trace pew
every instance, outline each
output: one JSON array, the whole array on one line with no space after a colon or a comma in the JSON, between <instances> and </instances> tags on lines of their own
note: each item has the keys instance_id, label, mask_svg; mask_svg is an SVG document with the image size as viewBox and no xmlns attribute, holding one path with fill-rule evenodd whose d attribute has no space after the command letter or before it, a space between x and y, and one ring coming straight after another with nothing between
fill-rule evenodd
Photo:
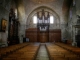
<instances>
[{"instance_id":1,"label":"pew","mask_svg":"<svg viewBox=\"0 0 80 60\"><path fill-rule=\"evenodd\" d=\"M71 46L63 43L57 42L59 43L54 43L57 45L61 47L74 53L80 56L80 48L78 47Z\"/></svg>"},{"instance_id":2,"label":"pew","mask_svg":"<svg viewBox=\"0 0 80 60\"><path fill-rule=\"evenodd\" d=\"M80 60L80 57L76 54L62 47L52 43L50 43L48 44L47 42L46 46L50 59L51 60L77 60L75 59Z\"/></svg>"},{"instance_id":3,"label":"pew","mask_svg":"<svg viewBox=\"0 0 80 60\"><path fill-rule=\"evenodd\" d=\"M11 54L10 54L6 57L2 58L2 60L34 60L35 58L40 45L41 44L32 43L34 44L30 44L16 51Z\"/></svg>"},{"instance_id":4,"label":"pew","mask_svg":"<svg viewBox=\"0 0 80 60\"><path fill-rule=\"evenodd\" d=\"M23 44L19 44L7 47L1 48L0 49L0 58L4 57L18 50L19 49L20 49L28 45L28 43L21 43Z\"/></svg>"}]
</instances>

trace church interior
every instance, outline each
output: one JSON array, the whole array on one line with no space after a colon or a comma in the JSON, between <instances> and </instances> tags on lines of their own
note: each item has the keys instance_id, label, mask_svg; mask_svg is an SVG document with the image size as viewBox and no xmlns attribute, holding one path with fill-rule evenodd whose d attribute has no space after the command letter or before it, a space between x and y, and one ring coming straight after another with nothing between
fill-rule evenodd
<instances>
[{"instance_id":1,"label":"church interior","mask_svg":"<svg viewBox=\"0 0 80 60\"><path fill-rule=\"evenodd\" d=\"M0 0L0 60L80 60L80 0Z\"/></svg>"}]
</instances>

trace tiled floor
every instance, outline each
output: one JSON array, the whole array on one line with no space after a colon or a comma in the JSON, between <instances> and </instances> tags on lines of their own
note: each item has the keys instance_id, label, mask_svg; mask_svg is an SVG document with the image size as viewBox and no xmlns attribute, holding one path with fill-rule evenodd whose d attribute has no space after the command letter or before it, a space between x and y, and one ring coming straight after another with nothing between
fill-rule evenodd
<instances>
[{"instance_id":1,"label":"tiled floor","mask_svg":"<svg viewBox=\"0 0 80 60\"><path fill-rule=\"evenodd\" d=\"M47 51L44 43L42 43L38 52L38 54L36 60L49 60L48 52Z\"/></svg>"}]
</instances>

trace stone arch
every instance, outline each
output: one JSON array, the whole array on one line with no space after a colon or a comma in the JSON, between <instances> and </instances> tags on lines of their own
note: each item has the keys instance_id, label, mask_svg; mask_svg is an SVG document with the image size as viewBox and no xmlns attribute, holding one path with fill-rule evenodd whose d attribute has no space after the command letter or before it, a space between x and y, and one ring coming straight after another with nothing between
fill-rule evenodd
<instances>
[{"instance_id":1,"label":"stone arch","mask_svg":"<svg viewBox=\"0 0 80 60\"><path fill-rule=\"evenodd\" d=\"M59 26L60 24L60 17L59 16L55 11L48 7L44 6L39 6L41 7L38 7L31 12L28 16L26 24L29 25L31 18L35 13L41 9L44 9L52 14L55 18L56 19L59 21Z\"/></svg>"}]
</instances>

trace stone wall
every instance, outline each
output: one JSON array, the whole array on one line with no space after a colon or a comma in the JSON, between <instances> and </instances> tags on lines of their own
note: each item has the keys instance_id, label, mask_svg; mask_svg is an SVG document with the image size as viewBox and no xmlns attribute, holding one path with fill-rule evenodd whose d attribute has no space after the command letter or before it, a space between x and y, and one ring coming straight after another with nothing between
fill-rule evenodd
<instances>
[{"instance_id":1,"label":"stone wall","mask_svg":"<svg viewBox=\"0 0 80 60\"><path fill-rule=\"evenodd\" d=\"M1 22L2 18L7 20L7 27L5 31L6 32L1 32L0 30L0 39L2 42L1 43L6 45L3 46L7 46L7 42L8 34L8 26L9 16L10 8L14 8L16 5L15 6L14 0L0 0L0 24ZM1 26L2 25L0 25L0 26Z\"/></svg>"},{"instance_id":2,"label":"stone wall","mask_svg":"<svg viewBox=\"0 0 80 60\"><path fill-rule=\"evenodd\" d=\"M18 19L20 23L19 27L19 31L18 29L19 33L20 43L23 43L23 38L25 37L25 33L26 25L24 22L26 22L26 21L25 8L24 4L22 0L18 0L17 2L18 14Z\"/></svg>"},{"instance_id":3,"label":"stone wall","mask_svg":"<svg viewBox=\"0 0 80 60\"><path fill-rule=\"evenodd\" d=\"M68 13L68 16L65 17L68 17L68 19L66 23L66 26L65 25L63 25L64 27L62 27L63 29L62 29L62 40L66 39L65 40L71 40L72 41L72 45L75 45L76 44L76 39L75 38L76 33L78 30L75 30L75 28L74 25L77 25L78 16L80 16L80 8L79 7L80 7L80 0L74 0L74 3L72 2L69 9L69 11L67 12ZM77 15L79 15L77 16ZM79 33L79 32L78 33Z\"/></svg>"}]
</instances>

